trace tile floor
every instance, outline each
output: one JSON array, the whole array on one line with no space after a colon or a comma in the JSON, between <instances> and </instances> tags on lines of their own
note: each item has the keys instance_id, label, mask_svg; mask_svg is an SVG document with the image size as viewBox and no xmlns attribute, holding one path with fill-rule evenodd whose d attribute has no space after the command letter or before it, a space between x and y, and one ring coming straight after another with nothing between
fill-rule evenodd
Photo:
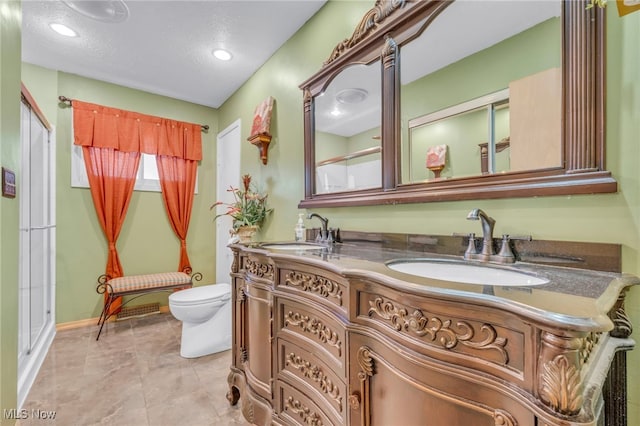
<instances>
[{"instance_id":1,"label":"tile floor","mask_svg":"<svg viewBox=\"0 0 640 426\"><path fill-rule=\"evenodd\" d=\"M95 340L98 327L90 327L58 331L49 352L23 407L30 417L19 421L18 426L35 425L130 425L134 426L179 425L199 426L212 425L248 425L241 414L239 405L231 407L226 399L227 385L226 379L231 361L230 351L194 359L184 359L179 356L181 323L168 314L158 314L147 317L131 319L108 324L99 341ZM32 416L33 410L55 411L55 420L42 420Z\"/></svg>"}]
</instances>

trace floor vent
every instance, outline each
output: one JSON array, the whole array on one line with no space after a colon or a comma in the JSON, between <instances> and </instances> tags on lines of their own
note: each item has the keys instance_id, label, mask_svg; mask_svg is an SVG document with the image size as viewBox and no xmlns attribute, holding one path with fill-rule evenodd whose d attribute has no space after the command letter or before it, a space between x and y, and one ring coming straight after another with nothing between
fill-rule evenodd
<instances>
[{"instance_id":1,"label":"floor vent","mask_svg":"<svg viewBox=\"0 0 640 426\"><path fill-rule=\"evenodd\" d=\"M134 317L143 317L149 315L156 314L160 313L160 308L159 303L149 303L140 305L124 307L117 315L117 320L121 320L128 319Z\"/></svg>"}]
</instances>

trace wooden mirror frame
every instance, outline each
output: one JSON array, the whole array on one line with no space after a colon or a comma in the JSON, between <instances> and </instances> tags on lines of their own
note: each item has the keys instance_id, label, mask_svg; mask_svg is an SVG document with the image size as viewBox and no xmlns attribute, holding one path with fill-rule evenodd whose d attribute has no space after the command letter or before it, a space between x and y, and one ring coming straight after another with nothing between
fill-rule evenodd
<instances>
[{"instance_id":1,"label":"wooden mirror frame","mask_svg":"<svg viewBox=\"0 0 640 426\"><path fill-rule=\"evenodd\" d=\"M586 9L587 1L564 0L562 8L562 55L563 167L490 175L482 175L443 181L402 184L400 178L401 123L400 118L400 46L419 36L428 26L453 1L433 1L377 0L373 8L366 13L350 38L337 45L320 71L300 85L304 95L304 131L305 197L299 204L300 208L335 207L427 202L617 192L617 183L605 166L605 11L597 7ZM314 97L320 94L340 71L349 65L370 63L381 58L382 100L382 179L380 188L358 191L315 194Z\"/></svg>"}]
</instances>

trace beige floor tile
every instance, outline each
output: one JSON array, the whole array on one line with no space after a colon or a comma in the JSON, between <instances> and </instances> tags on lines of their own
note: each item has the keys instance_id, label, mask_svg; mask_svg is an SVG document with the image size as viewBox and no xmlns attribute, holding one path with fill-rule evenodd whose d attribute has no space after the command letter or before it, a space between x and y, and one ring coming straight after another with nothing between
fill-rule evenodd
<instances>
[{"instance_id":1,"label":"beige floor tile","mask_svg":"<svg viewBox=\"0 0 640 426\"><path fill-rule=\"evenodd\" d=\"M230 351L193 359L179 357L181 324L168 313L106 324L100 339L96 342L97 326L59 331L23 407L29 414L29 418L18 421L18 426L69 425L167 426L180 425L200 426L217 425L249 425L242 416L238 406L231 407L226 399L227 386L226 380L231 362ZM55 411L55 419L43 420L32 416L37 410Z\"/></svg>"}]
</instances>

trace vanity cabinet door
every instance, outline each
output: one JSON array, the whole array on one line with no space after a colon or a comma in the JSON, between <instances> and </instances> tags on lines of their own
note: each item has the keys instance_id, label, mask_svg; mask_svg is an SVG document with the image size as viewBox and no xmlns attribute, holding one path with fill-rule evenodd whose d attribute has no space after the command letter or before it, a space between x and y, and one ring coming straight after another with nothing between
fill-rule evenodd
<instances>
[{"instance_id":1,"label":"vanity cabinet door","mask_svg":"<svg viewBox=\"0 0 640 426\"><path fill-rule=\"evenodd\" d=\"M244 368L248 384L263 398L270 400L272 392L271 385L271 323L272 297L270 292L248 281L245 287L245 302L244 335L246 358Z\"/></svg>"},{"instance_id":2,"label":"vanity cabinet door","mask_svg":"<svg viewBox=\"0 0 640 426\"><path fill-rule=\"evenodd\" d=\"M501 389L493 383L485 383L484 375L471 372L420 355L404 349L400 350L393 342L370 335L355 332L349 334L349 398L351 425L382 426L392 425L415 426L465 425L483 426L508 425L535 425L534 415L511 398L508 389Z\"/></svg>"},{"instance_id":3,"label":"vanity cabinet door","mask_svg":"<svg viewBox=\"0 0 640 426\"><path fill-rule=\"evenodd\" d=\"M232 269L233 287L232 299L233 303L233 363L227 380L229 384L228 400L233 405L240 401L243 415L252 424L265 426L272 424L272 403L273 399L272 360L272 295L274 267L265 256L235 251Z\"/></svg>"},{"instance_id":4,"label":"vanity cabinet door","mask_svg":"<svg viewBox=\"0 0 640 426\"><path fill-rule=\"evenodd\" d=\"M272 342L273 338L272 329L272 295L274 271L274 267L265 256L250 254L241 254L240 259L240 267L243 285L236 295L236 324L234 324L239 340L238 344L240 353L241 369L245 372L246 382L253 392L271 403L272 398Z\"/></svg>"}]
</instances>

